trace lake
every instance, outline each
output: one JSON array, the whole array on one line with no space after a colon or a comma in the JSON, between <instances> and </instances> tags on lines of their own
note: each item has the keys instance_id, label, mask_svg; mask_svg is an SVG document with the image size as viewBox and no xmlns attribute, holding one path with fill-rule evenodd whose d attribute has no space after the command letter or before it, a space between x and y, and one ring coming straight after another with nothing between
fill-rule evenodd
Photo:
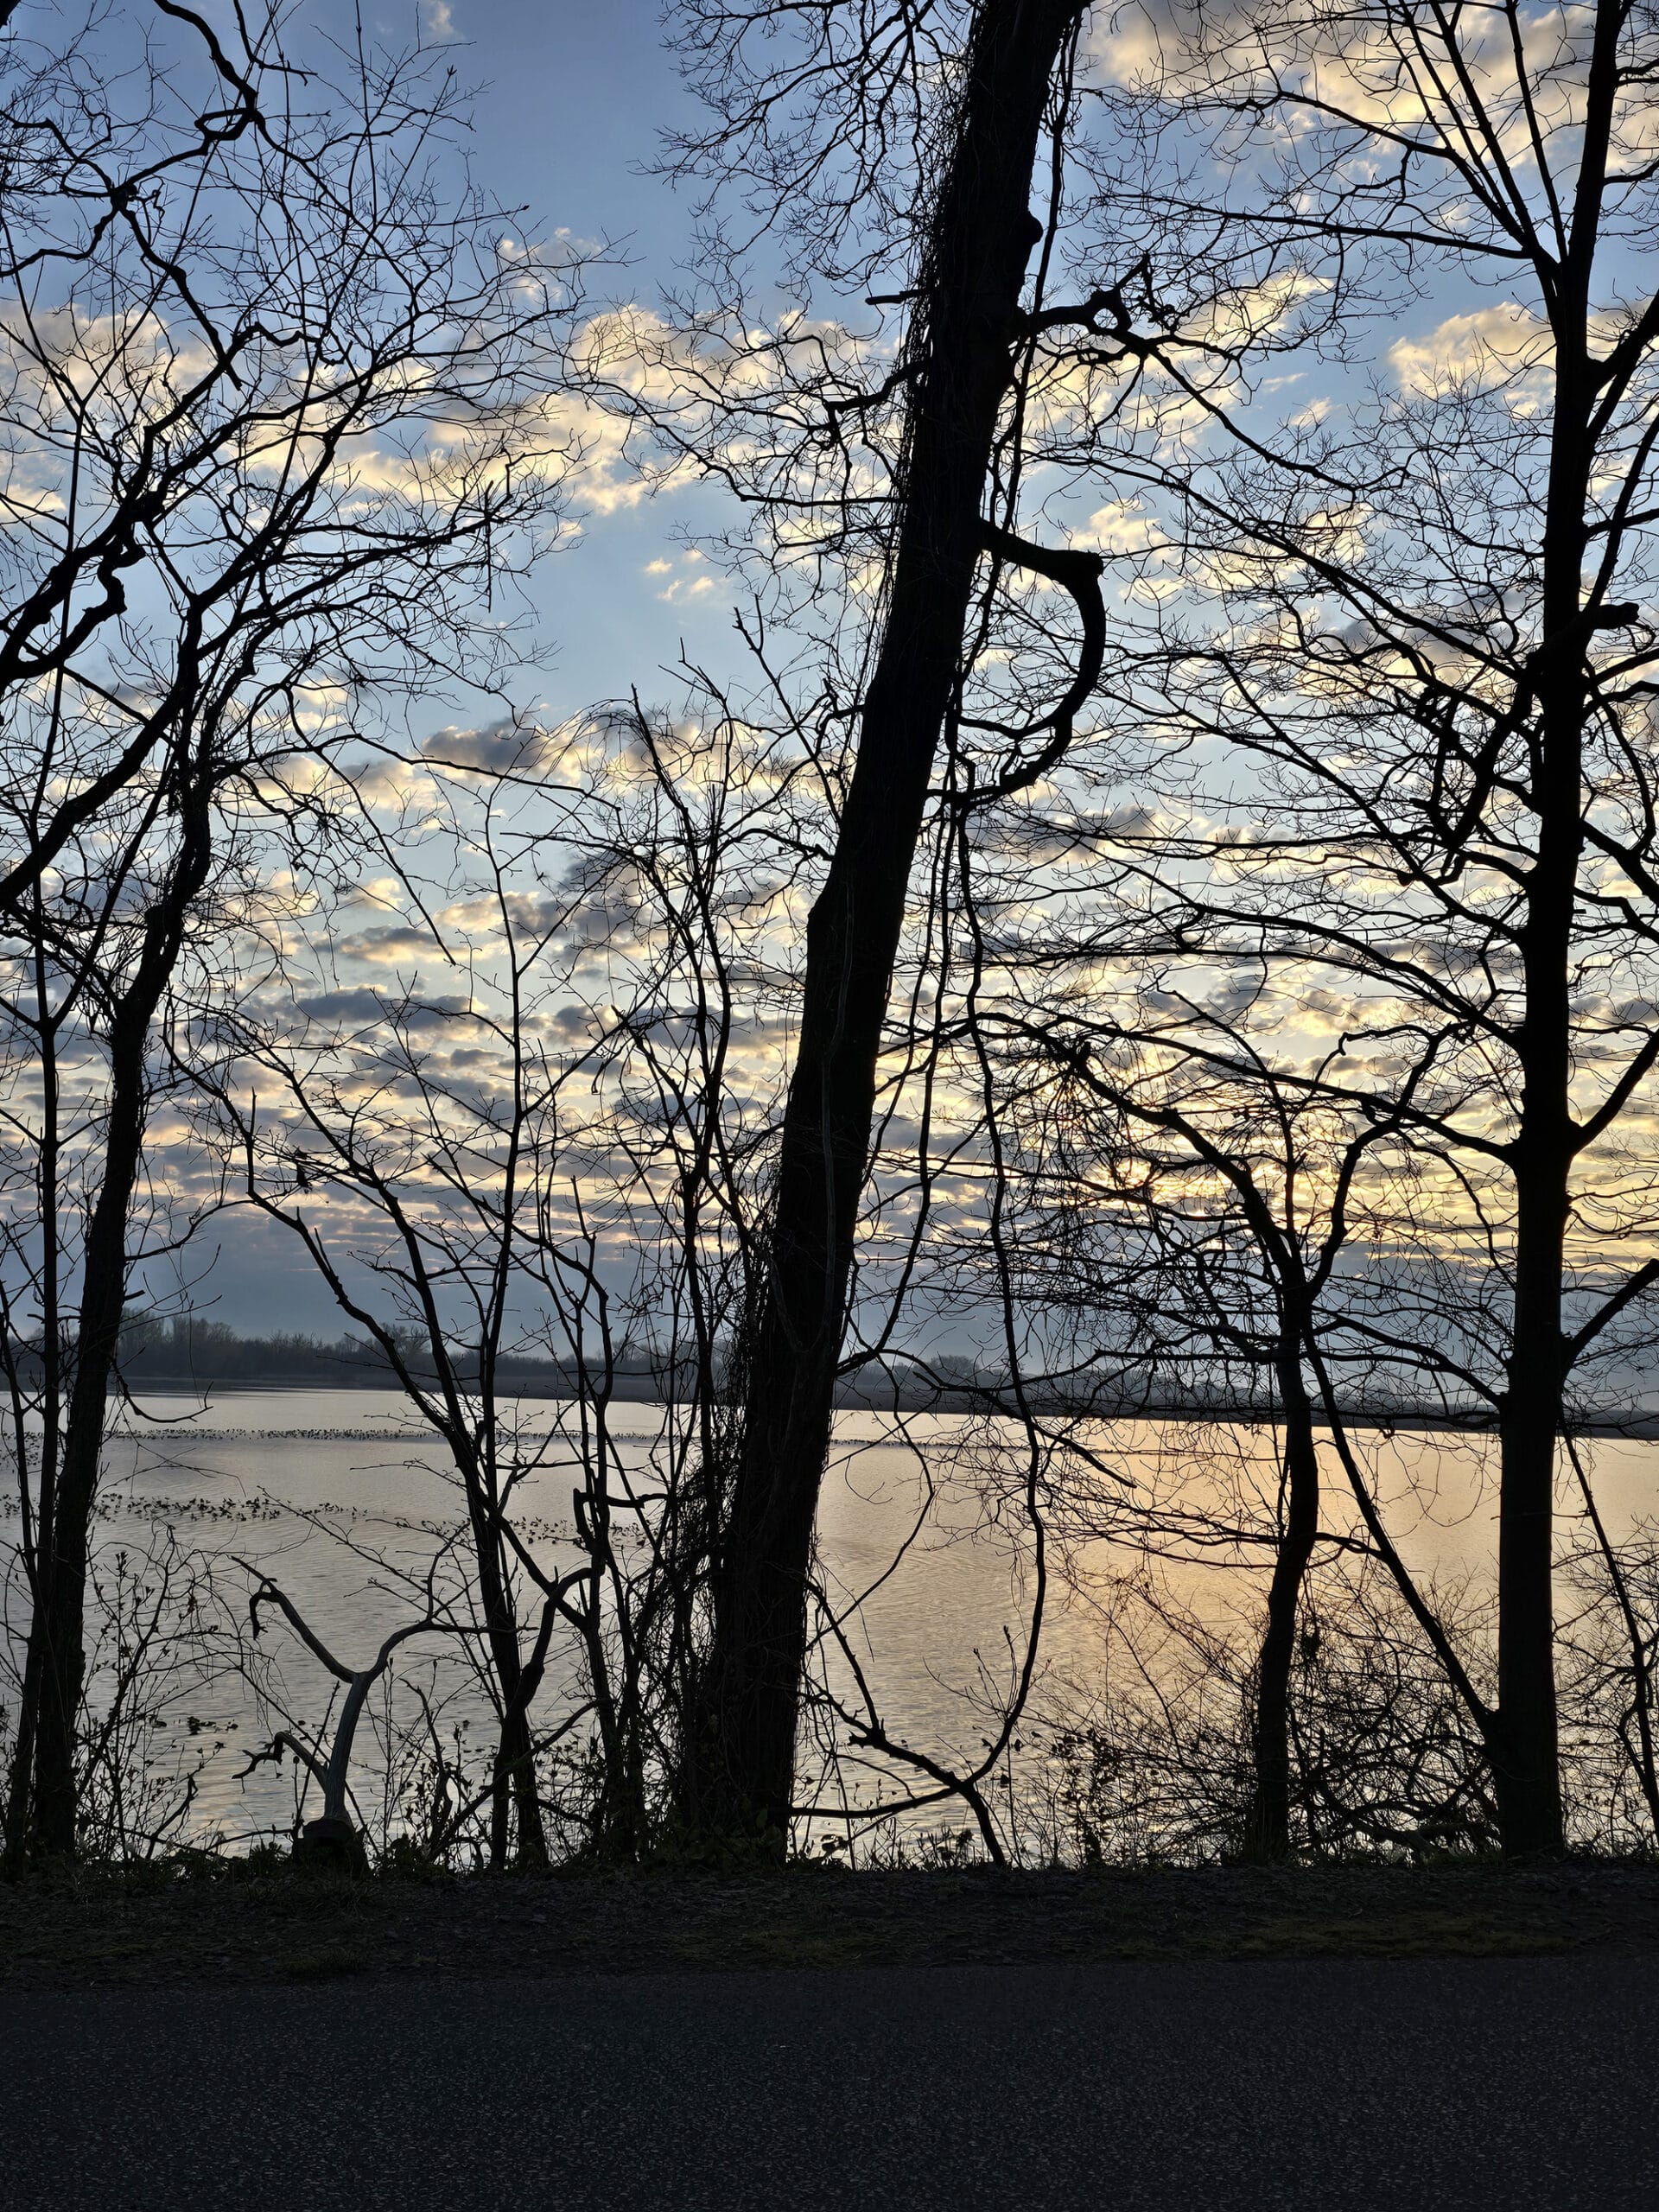
<instances>
[{"instance_id":1,"label":"lake","mask_svg":"<svg viewBox=\"0 0 1659 2212\"><path fill-rule=\"evenodd\" d=\"M168 1531L212 1564L220 1624L245 1614L249 1567L274 1575L320 1637L347 1663L365 1664L382 1637L418 1609L401 1575L420 1575L457 1511L440 1446L413 1427L396 1392L300 1389L217 1392L208 1403L158 1396L121 1415L111 1440L98 1541L106 1585L118 1553L137 1560ZM970 1764L1024 1648L1034 1586L1025 1440L1016 1427L955 1415L843 1413L820 1517L821 1570L838 1608L870 1592L848 1629L888 1734L939 1759ZM1077 1462L1046 1505L1052 1572L1042 1651L1046 1691L1085 1695L1122 1662L1113 1624L1139 1587L1218 1631L1244 1627L1260 1605L1263 1574L1248 1535L1269 1525L1277 1469L1268 1431L1164 1420L1094 1425L1088 1432L1087 1501L1077 1504ZM163 1770L199 1767L194 1826L240 1840L289 1827L295 1806L292 1764L238 1774L271 1726L244 1678L221 1670L205 1680L187 1662L156 1705L151 1757ZM1490 1582L1497 1541L1490 1440L1420 1433L1365 1440L1396 1541L1415 1570ZM524 1434L554 1439L520 1492L519 1522L543 1560L575 1556L567 1541L574 1457L558 1440L568 1406L527 1398L515 1410ZM1610 1535L1619 1541L1659 1510L1659 1443L1601 1440L1594 1449L1595 1491ZM315 1727L327 1710L330 1679L273 1614L258 1649L280 1656L282 1681L295 1719ZM449 1700L445 1719L487 1738L484 1701L432 1642L409 1648L405 1677ZM616 1407L613 1433L625 1462L643 1468L664 1416L659 1408ZM573 1656L557 1651L537 1718L556 1716L575 1679ZM1357 1518L1328 1449L1327 1524L1351 1532ZM359 1738L359 1786L372 1797L385 1774L371 1733ZM1563 1483L1563 1542L1583 1536L1582 1508ZM878 1761L861 1785L871 1791L899 1770ZM830 1677L850 1695L849 1670L837 1661Z\"/></svg>"}]
</instances>

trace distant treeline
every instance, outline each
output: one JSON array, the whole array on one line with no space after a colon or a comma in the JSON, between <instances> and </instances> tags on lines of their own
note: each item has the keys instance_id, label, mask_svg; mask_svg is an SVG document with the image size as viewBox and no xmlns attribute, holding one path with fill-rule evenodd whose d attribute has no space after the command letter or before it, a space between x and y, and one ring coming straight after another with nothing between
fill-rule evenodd
<instances>
[{"instance_id":1,"label":"distant treeline","mask_svg":"<svg viewBox=\"0 0 1659 2212\"><path fill-rule=\"evenodd\" d=\"M378 1340L346 1332L332 1340L298 1332L277 1332L267 1336L244 1336L223 1322L192 1316L175 1316L166 1319L137 1319L123 1328L118 1365L128 1384L258 1382L318 1386L385 1388L394 1380L391 1358ZM573 1372L557 1362L522 1351L502 1353L496 1363L499 1380L522 1387L556 1388L574 1382ZM391 1332L399 1355L415 1375L435 1374L426 1334L410 1326ZM654 1374L649 1356L628 1356L619 1365L630 1380L645 1381Z\"/></svg>"},{"instance_id":2,"label":"distant treeline","mask_svg":"<svg viewBox=\"0 0 1659 2212\"><path fill-rule=\"evenodd\" d=\"M346 1332L332 1341L297 1331L245 1337L226 1323L194 1316L134 1318L123 1328L118 1370L126 1388L236 1386L397 1388L391 1360L378 1341ZM1023 1376L1018 1395L1027 1411L1051 1419L1089 1414L1101 1418L1270 1421L1281 1417L1269 1388L1246 1400L1222 1377L1211 1388L1191 1374L1177 1378L1128 1363L1062 1375ZM837 1407L883 1411L1014 1411L1016 1399L1005 1370L957 1353L891 1354L839 1379L834 1395ZM603 1389L620 1402L688 1402L696 1395L697 1370L691 1354L647 1343L619 1349L607 1380L595 1364L583 1376L575 1363L521 1350L498 1355L495 1380L504 1392L571 1397ZM1477 1430L1491 1426L1490 1408L1380 1402L1344 1406L1345 1418L1360 1427ZM1580 1414L1583 1428L1637 1435L1659 1433L1659 1417L1643 1405L1626 1403ZM401 1325L390 1332L410 1374L436 1379L425 1332ZM453 1344L450 1353L459 1380L476 1382L478 1363Z\"/></svg>"},{"instance_id":3,"label":"distant treeline","mask_svg":"<svg viewBox=\"0 0 1659 2212\"><path fill-rule=\"evenodd\" d=\"M173 1388L245 1384L301 1387L397 1387L391 1361L379 1341L346 1332L330 1339L301 1331L245 1336L226 1323L200 1316L133 1317L123 1326L116 1369L124 1387ZM839 1382L837 1404L880 1409L965 1410L994 1401L1007 1385L1005 1374L959 1354L943 1354L922 1361L897 1355ZM625 1402L690 1397L696 1388L696 1363L689 1354L646 1344L619 1351L611 1370L612 1394ZM575 1395L582 1381L575 1364L519 1350L498 1356L497 1380L509 1389ZM1098 1390L1102 1411L1179 1410L1144 1382L1120 1376ZM408 1368L416 1377L436 1376L424 1331L401 1325L390 1333ZM13 1357L25 1376L40 1370L39 1343L13 1344ZM1035 1385L1037 1396L1052 1408L1076 1397L1052 1386ZM477 1362L456 1356L461 1375L476 1379ZM585 1382L588 1391L600 1387L602 1377L590 1366ZM1224 1408L1192 1408L1189 1393L1181 1410L1224 1411Z\"/></svg>"},{"instance_id":4,"label":"distant treeline","mask_svg":"<svg viewBox=\"0 0 1659 2212\"><path fill-rule=\"evenodd\" d=\"M122 1328L115 1369L127 1387L242 1383L385 1388L393 1379L392 1362L378 1341L346 1333L331 1340L303 1332L278 1331L267 1335L243 1335L224 1322L192 1316L132 1319ZM509 1353L498 1363L503 1379L549 1381L563 1372L555 1362ZM413 1330L398 1330L393 1337L408 1365L418 1374L434 1371L424 1335ZM26 1379L39 1375L41 1344L35 1341L12 1344L11 1357ZM631 1375L647 1372L647 1362L628 1363ZM66 1364L73 1362L73 1344L66 1348Z\"/></svg>"},{"instance_id":5,"label":"distant treeline","mask_svg":"<svg viewBox=\"0 0 1659 2212\"><path fill-rule=\"evenodd\" d=\"M124 1325L117 1367L120 1382L129 1389L196 1389L214 1386L397 1388L391 1358L378 1341L346 1332L332 1340L299 1331L245 1337L224 1322L195 1316L141 1317ZM1271 1421L1278 1416L1268 1397L1246 1403L1224 1388L1208 1392L1188 1376L1179 1389L1154 1374L1127 1367L1061 1377L1025 1377L1019 1393L1027 1409L1051 1417L1088 1413L1102 1417ZM874 1410L959 1412L995 1409L1012 1395L1006 1372L958 1354L892 1355L838 1381L836 1404ZM611 1368L608 1395L623 1402L684 1401L696 1395L696 1369L690 1355L645 1344L620 1351ZM602 1389L605 1377L593 1366L583 1379L574 1363L518 1351L498 1356L497 1382L507 1392L564 1397ZM1480 1408L1457 1410L1403 1405L1348 1407L1348 1417L1363 1426L1473 1429L1489 1425ZM1625 1406L1586 1419L1585 1427L1644 1435L1659 1431L1659 1421L1647 1408ZM411 1326L391 1332L407 1368L416 1378L436 1378L425 1333ZM25 1379L39 1370L38 1343L12 1345L12 1356ZM461 1379L476 1381L477 1363L451 1348Z\"/></svg>"},{"instance_id":6,"label":"distant treeline","mask_svg":"<svg viewBox=\"0 0 1659 2212\"><path fill-rule=\"evenodd\" d=\"M301 1331L245 1336L226 1323L199 1316L133 1317L123 1327L116 1366L120 1381L127 1388L192 1388L214 1384L386 1389L397 1386L391 1359L379 1341L346 1332L331 1340ZM844 1380L836 1395L842 1404L887 1408L963 1408L995 1394L1002 1378L959 1355L946 1355L925 1367L902 1359ZM645 1344L620 1351L611 1370L612 1395L630 1402L690 1396L696 1387L696 1365L689 1355ZM575 1395L583 1382L574 1363L519 1351L500 1354L496 1362L497 1382L509 1389ZM436 1376L425 1332L412 1327L397 1327L390 1333L407 1367L417 1377ZM24 1376L40 1370L39 1343L13 1344L13 1357ZM477 1362L460 1354L455 1361L461 1376L477 1379ZM590 1366L585 1382L590 1392L601 1385L601 1374Z\"/></svg>"}]
</instances>

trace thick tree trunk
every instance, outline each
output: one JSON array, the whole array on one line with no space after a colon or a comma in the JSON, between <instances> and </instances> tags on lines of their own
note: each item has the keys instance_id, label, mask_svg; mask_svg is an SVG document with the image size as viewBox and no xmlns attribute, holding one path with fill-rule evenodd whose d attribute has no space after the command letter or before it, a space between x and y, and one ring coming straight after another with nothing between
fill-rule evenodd
<instances>
[{"instance_id":1,"label":"thick tree trunk","mask_svg":"<svg viewBox=\"0 0 1659 2212\"><path fill-rule=\"evenodd\" d=\"M495 1764L491 1828L491 1866L499 1872L508 1861L508 1803L517 1816L516 1863L519 1867L542 1871L549 1865L549 1854L531 1754L532 1738L526 1702L518 1686L503 1716Z\"/></svg>"},{"instance_id":2,"label":"thick tree trunk","mask_svg":"<svg viewBox=\"0 0 1659 2212\"><path fill-rule=\"evenodd\" d=\"M1558 1854L1564 1847L1554 1648L1553 1588L1554 1482L1566 1377L1562 1323L1565 1244L1576 1134L1571 1111L1573 960L1583 831L1582 760L1589 692L1586 670L1587 621L1582 607L1595 392L1588 357L1589 289L1600 198L1592 116L1574 212L1573 238L1553 310L1555 353L1550 474L1544 521L1541 641L1531 664L1539 726L1531 807L1539 826L1521 939L1525 1009L1519 1039L1523 1094L1512 1156L1516 1198L1513 1333L1500 1429L1498 1717L1491 1743L1503 1851L1510 1855ZM1605 111L1615 11L1603 7L1592 106Z\"/></svg>"},{"instance_id":3,"label":"thick tree trunk","mask_svg":"<svg viewBox=\"0 0 1659 2212\"><path fill-rule=\"evenodd\" d=\"M1498 1710L1491 1745L1503 1850L1510 1855L1554 1854L1563 1848L1563 1815L1559 1777L1553 1606L1554 1484L1565 1381L1562 1326L1564 1248L1573 1152L1569 1099L1571 1014L1570 953L1580 834L1580 760L1586 702L1581 671L1570 664L1548 685L1542 699L1541 825L1523 944L1526 1004L1522 1049L1523 1093L1514 1160L1517 1204L1513 1329L1500 1431Z\"/></svg>"},{"instance_id":4,"label":"thick tree trunk","mask_svg":"<svg viewBox=\"0 0 1659 2212\"><path fill-rule=\"evenodd\" d=\"M43 1570L56 1520L61 1394L63 1332L61 1307L60 1204L61 1090L58 1045L62 1013L51 1015L43 932L37 911L34 912L35 985L41 1046L41 1145L38 1182L41 1243L40 1286L41 1321L39 1453L32 1543L25 1537L24 1555L30 1594L30 1616L8 1783L3 1864L16 1871L26 1857L33 1830L35 1748L45 1667L45 1618L41 1599ZM28 1489L28 1440L20 1391L14 1397L15 1440L20 1499Z\"/></svg>"},{"instance_id":5,"label":"thick tree trunk","mask_svg":"<svg viewBox=\"0 0 1659 2212\"><path fill-rule=\"evenodd\" d=\"M493 1664L501 1700L501 1720L493 1768L489 1861L492 1871L502 1871L508 1864L510 1812L517 1815L516 1862L521 1866L545 1868L549 1855L532 1758L529 1709L535 1686L525 1679L516 1614L493 1554L486 1570L482 1550L480 1563Z\"/></svg>"},{"instance_id":6,"label":"thick tree trunk","mask_svg":"<svg viewBox=\"0 0 1659 2212\"><path fill-rule=\"evenodd\" d=\"M26 1856L32 1821L35 1744L44 1656L44 1639L39 1630L41 1610L37 1598L32 1607L20 1694L16 1726L9 1770L3 1863L9 1870L19 1867Z\"/></svg>"},{"instance_id":7,"label":"thick tree trunk","mask_svg":"<svg viewBox=\"0 0 1659 2212\"><path fill-rule=\"evenodd\" d=\"M517 1860L522 1866L540 1868L548 1865L548 1850L531 1751L530 1703L539 1681L539 1667L533 1680L526 1679L517 1612L502 1561L499 1510L486 1491L483 1468L474 1462L467 1472L467 1485L480 1592L492 1663L501 1702L501 1720L492 1776L489 1863L493 1871L502 1871L508 1862L510 1810L518 1814Z\"/></svg>"},{"instance_id":8,"label":"thick tree trunk","mask_svg":"<svg viewBox=\"0 0 1659 2212\"><path fill-rule=\"evenodd\" d=\"M1284 1859L1290 1852L1289 1693L1301 1590L1319 1533L1320 1484L1312 1408L1297 1356L1282 1362L1279 1378L1284 1426L1285 1513L1269 1589L1267 1624L1260 1653L1253 1746L1254 1793L1244 1839L1245 1856L1262 1862Z\"/></svg>"},{"instance_id":9,"label":"thick tree trunk","mask_svg":"<svg viewBox=\"0 0 1659 2212\"><path fill-rule=\"evenodd\" d=\"M1052 71L1084 0L984 0L973 34L958 118L931 228L918 300L923 342L910 402L910 437L886 628L863 712L857 757L830 872L810 918L798 1049L784 1122L766 1297L749 1361L745 1433L715 1584L715 1622L697 1740L691 1745L688 1813L699 1827L753 1835L780 1852L787 1836L804 1640L805 1586L842 1339L858 1203L867 1172L879 1046L937 742L957 676L973 574L982 545L982 503L999 411L1010 385L1025 267L1039 231L1027 207L1033 168Z\"/></svg>"}]
</instances>

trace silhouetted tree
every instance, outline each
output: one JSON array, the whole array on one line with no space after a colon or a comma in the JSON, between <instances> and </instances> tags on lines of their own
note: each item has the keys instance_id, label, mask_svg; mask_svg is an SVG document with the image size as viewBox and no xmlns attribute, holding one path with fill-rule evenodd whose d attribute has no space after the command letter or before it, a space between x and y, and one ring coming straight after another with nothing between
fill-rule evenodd
<instances>
[{"instance_id":1,"label":"silhouetted tree","mask_svg":"<svg viewBox=\"0 0 1659 2212\"><path fill-rule=\"evenodd\" d=\"M1157 450L1109 377L1052 433L1045 458L1137 493L1119 512L1118 559L1158 613L1131 632L1130 596L1109 667L1123 709L1044 823L1052 849L1092 850L1111 912L1096 949L1135 943L1139 976L1219 1003L1260 993L1255 1042L1282 1079L1342 1111L1402 1116L1417 1181L1391 1231L1415 1257L1373 1280L1376 1337L1408 1342L1500 1436L1498 1697L1484 1714L1507 1850L1560 1850L1551 1581L1557 1448L1574 1382L1614 1350L1637 1356L1656 1268L1645 1249L1652 1185L1635 1135L1659 1053L1650 1027L1654 937L1649 589L1658 313L1625 295L1624 256L1651 245L1656 190L1645 154L1653 27L1628 6L1449 15L1403 0L1348 6L1177 12L1102 91L1126 135L1108 181L1148 243L1153 289L1204 240L1224 258L1278 269L1283 303L1318 300L1308 359L1352 352L1378 308L1413 320L1390 349L1383 386L1276 424L1249 387L1194 395L1177 375L1164 397L1186 416ZM1086 925L1052 964L1082 973ZM1141 805L1110 816L1127 779Z\"/></svg>"},{"instance_id":2,"label":"silhouetted tree","mask_svg":"<svg viewBox=\"0 0 1659 2212\"><path fill-rule=\"evenodd\" d=\"M10 455L0 663L8 852L0 866L7 1050L13 1087L4 1338L39 1344L39 1363L9 1373L32 1617L7 1810L8 1850L74 1851L86 1555L113 1361L130 1288L168 995L183 963L213 968L233 991L236 931L275 906L272 852L326 876L331 827L355 811L333 764L356 718L382 690L420 690L465 669L486 683L502 646L473 621L549 509L563 458L536 404L549 389L569 277L501 262L490 207L442 174L457 95L430 60L365 55L338 86L314 71L301 106L279 10L262 11L226 42L194 11L163 4L179 42L151 50L144 18L99 11L79 43L41 57L10 27L6 157L25 182L7 209L3 418Z\"/></svg>"}]
</instances>

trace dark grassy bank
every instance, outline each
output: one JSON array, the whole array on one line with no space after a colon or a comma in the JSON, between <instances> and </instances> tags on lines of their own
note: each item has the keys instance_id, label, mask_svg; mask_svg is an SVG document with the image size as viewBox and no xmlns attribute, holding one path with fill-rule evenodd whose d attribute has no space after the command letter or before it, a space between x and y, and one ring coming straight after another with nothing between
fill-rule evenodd
<instances>
[{"instance_id":1,"label":"dark grassy bank","mask_svg":"<svg viewBox=\"0 0 1659 2212\"><path fill-rule=\"evenodd\" d=\"M0 1885L0 1986L175 1986L435 1973L467 1977L753 1967L1198 1958L1471 1956L1568 1951L1659 1951L1659 1868L1575 1865L1560 1867L1225 1869L1088 1873L842 1872L810 1869L745 1877L697 1872L578 1876L542 1880L463 1878L351 1880L280 1868L260 1872L91 1873Z\"/></svg>"}]
</instances>

